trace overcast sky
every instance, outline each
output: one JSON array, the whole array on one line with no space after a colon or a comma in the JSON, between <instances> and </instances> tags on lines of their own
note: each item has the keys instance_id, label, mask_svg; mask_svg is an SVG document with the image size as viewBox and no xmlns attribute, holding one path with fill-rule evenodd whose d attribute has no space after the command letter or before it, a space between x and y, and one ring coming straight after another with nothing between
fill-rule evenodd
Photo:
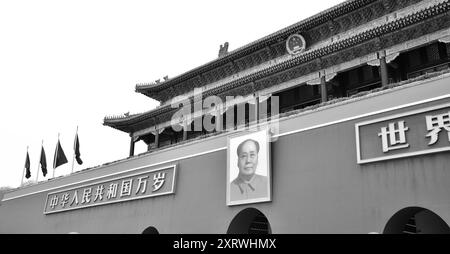
<instances>
[{"instance_id":1,"label":"overcast sky","mask_svg":"<svg viewBox=\"0 0 450 254\"><path fill-rule=\"evenodd\" d=\"M217 58L220 44L229 41L229 52L342 2L342 0L326 0L314 1L286 0L268 1L264 0L192 1L120 1L110 0L106 1L16 0L0 2L0 101L1 105L0 154L0 186L19 187L21 180L28 145L31 162L31 179L36 180L42 139L46 154L49 174L44 178L40 172L39 181L44 181L53 175L53 160L58 134L69 163L57 168L54 176L68 175L72 171L73 144L76 128L78 124L82 158L84 164L80 166L75 163L74 172L128 157L130 138L127 134L102 125L104 116L148 111L160 104L155 101L134 91L136 83L152 82L165 76L173 77ZM136 153L144 152L146 148L142 143L136 146Z\"/></svg>"}]
</instances>

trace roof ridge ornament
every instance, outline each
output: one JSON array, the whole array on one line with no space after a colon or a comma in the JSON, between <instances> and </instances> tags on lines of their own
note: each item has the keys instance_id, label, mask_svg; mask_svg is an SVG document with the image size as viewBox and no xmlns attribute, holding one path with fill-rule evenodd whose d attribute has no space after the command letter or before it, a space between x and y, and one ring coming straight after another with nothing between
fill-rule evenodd
<instances>
[{"instance_id":1,"label":"roof ridge ornament","mask_svg":"<svg viewBox=\"0 0 450 254\"><path fill-rule=\"evenodd\" d=\"M227 42L225 42L224 45L220 45L219 53L218 56L219 58L224 56L228 54L228 49L229 43Z\"/></svg>"}]
</instances>

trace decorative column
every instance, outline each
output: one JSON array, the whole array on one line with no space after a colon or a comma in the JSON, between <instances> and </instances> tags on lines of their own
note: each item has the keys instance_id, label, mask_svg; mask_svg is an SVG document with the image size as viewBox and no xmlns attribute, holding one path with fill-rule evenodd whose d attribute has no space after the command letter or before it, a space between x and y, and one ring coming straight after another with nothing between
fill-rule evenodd
<instances>
[{"instance_id":1,"label":"decorative column","mask_svg":"<svg viewBox=\"0 0 450 254\"><path fill-rule=\"evenodd\" d=\"M255 121L256 126L259 122L259 97L255 96L255 119L254 117Z\"/></svg>"},{"instance_id":2,"label":"decorative column","mask_svg":"<svg viewBox=\"0 0 450 254\"><path fill-rule=\"evenodd\" d=\"M327 96L326 79L325 74L326 73L322 72L319 74L321 75L320 79L321 93L321 102L326 102L327 100Z\"/></svg>"},{"instance_id":3,"label":"decorative column","mask_svg":"<svg viewBox=\"0 0 450 254\"><path fill-rule=\"evenodd\" d=\"M400 53L395 51L387 52L384 50L376 53L376 57L366 63L370 66L374 66L378 67L380 75L381 81L383 87L388 85L389 84L388 65L400 55ZM391 65L395 66L397 64L393 63Z\"/></svg>"},{"instance_id":4,"label":"decorative column","mask_svg":"<svg viewBox=\"0 0 450 254\"><path fill-rule=\"evenodd\" d=\"M382 86L383 87L387 86L389 82L388 79L388 72L386 58L386 52L384 51L382 51L378 53L380 65L380 74L381 78Z\"/></svg>"},{"instance_id":5,"label":"decorative column","mask_svg":"<svg viewBox=\"0 0 450 254\"><path fill-rule=\"evenodd\" d=\"M185 122L183 122L183 141L187 140L187 123Z\"/></svg>"},{"instance_id":6,"label":"decorative column","mask_svg":"<svg viewBox=\"0 0 450 254\"><path fill-rule=\"evenodd\" d=\"M158 128L155 132L155 148L158 148L159 146L159 132Z\"/></svg>"},{"instance_id":7,"label":"decorative column","mask_svg":"<svg viewBox=\"0 0 450 254\"><path fill-rule=\"evenodd\" d=\"M134 152L135 144L134 138L131 134L130 143L130 151L129 155L130 157L134 156Z\"/></svg>"}]
</instances>

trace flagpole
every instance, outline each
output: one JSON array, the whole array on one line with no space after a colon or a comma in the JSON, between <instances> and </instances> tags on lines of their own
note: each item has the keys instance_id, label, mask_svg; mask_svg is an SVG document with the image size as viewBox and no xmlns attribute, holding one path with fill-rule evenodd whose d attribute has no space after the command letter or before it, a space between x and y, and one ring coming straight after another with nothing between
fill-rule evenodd
<instances>
[{"instance_id":1,"label":"flagpole","mask_svg":"<svg viewBox=\"0 0 450 254\"><path fill-rule=\"evenodd\" d=\"M75 147L77 135L78 130L78 126L77 124L76 135L74 141L74 148L73 146L74 151L73 155L72 168L71 174L73 173L74 167L75 152Z\"/></svg>"},{"instance_id":2,"label":"flagpole","mask_svg":"<svg viewBox=\"0 0 450 254\"><path fill-rule=\"evenodd\" d=\"M21 187L23 185L23 181L25 174L26 167L24 167L23 173L21 181ZM28 154L28 148L29 148L27 145L27 156Z\"/></svg>"},{"instance_id":3,"label":"flagpole","mask_svg":"<svg viewBox=\"0 0 450 254\"><path fill-rule=\"evenodd\" d=\"M57 142L56 148L56 152L55 152L53 165L54 171L53 169L53 174L52 178L54 178L55 172L55 161L57 156L58 150L58 144ZM58 133L58 143L59 141L60 133Z\"/></svg>"},{"instance_id":4,"label":"flagpole","mask_svg":"<svg viewBox=\"0 0 450 254\"><path fill-rule=\"evenodd\" d=\"M42 138L41 148L41 152L39 158L37 169L37 172L36 183L38 183L39 169L40 159L42 155L43 140Z\"/></svg>"}]
</instances>

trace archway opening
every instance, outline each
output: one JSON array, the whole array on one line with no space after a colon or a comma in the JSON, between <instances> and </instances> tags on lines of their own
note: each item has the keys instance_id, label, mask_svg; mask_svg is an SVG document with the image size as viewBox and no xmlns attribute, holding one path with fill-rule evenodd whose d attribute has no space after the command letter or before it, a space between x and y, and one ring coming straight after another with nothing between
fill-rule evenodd
<instances>
[{"instance_id":1,"label":"archway opening","mask_svg":"<svg viewBox=\"0 0 450 254\"><path fill-rule=\"evenodd\" d=\"M142 233L143 234L159 234L158 230L154 227L152 226L150 226L146 228Z\"/></svg>"},{"instance_id":2,"label":"archway opening","mask_svg":"<svg viewBox=\"0 0 450 254\"><path fill-rule=\"evenodd\" d=\"M254 208L247 208L238 213L233 219L228 227L227 234L271 234L271 229L270 224L266 216L260 211Z\"/></svg>"},{"instance_id":3,"label":"archway opening","mask_svg":"<svg viewBox=\"0 0 450 254\"><path fill-rule=\"evenodd\" d=\"M391 217L387 223L383 232L385 234L450 234L450 228L446 222L439 216L433 212L427 209L419 207L409 207L401 210L396 213Z\"/></svg>"}]
</instances>

